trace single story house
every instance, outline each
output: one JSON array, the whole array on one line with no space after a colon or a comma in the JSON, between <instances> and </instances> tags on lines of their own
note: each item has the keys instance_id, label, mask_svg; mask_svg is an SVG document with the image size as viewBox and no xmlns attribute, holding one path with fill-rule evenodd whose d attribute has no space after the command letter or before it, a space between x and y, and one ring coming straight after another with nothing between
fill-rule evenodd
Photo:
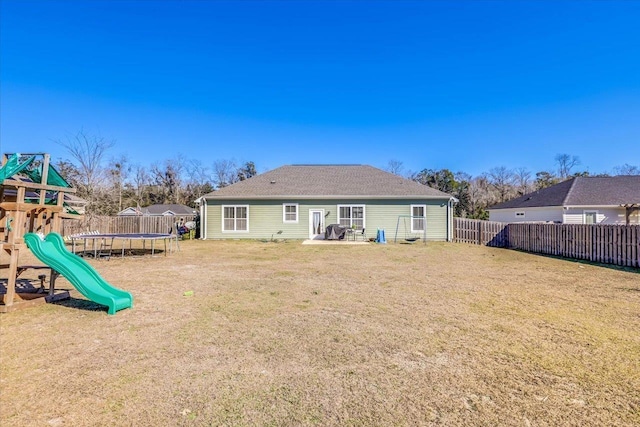
<instances>
[{"instance_id":1,"label":"single story house","mask_svg":"<svg viewBox=\"0 0 640 427\"><path fill-rule=\"evenodd\" d=\"M454 197L435 189L367 165L287 165L236 183L200 197L201 235L203 239L269 239L274 237L286 239L323 239L326 226L333 224L364 230L366 237L375 237L378 229L385 229L387 240L393 239L400 217L401 223L399 239L409 232L413 236L423 236L425 225L427 240L452 240L453 210ZM410 217L425 217L426 221Z\"/></svg>"},{"instance_id":2,"label":"single story house","mask_svg":"<svg viewBox=\"0 0 640 427\"><path fill-rule=\"evenodd\" d=\"M197 210L186 205L176 204L155 204L143 208L129 207L123 210L116 215L121 216L192 216L196 214Z\"/></svg>"},{"instance_id":3,"label":"single story house","mask_svg":"<svg viewBox=\"0 0 640 427\"><path fill-rule=\"evenodd\" d=\"M577 177L493 206L489 208L490 220L504 222L548 222L568 224L640 224L640 176L616 176L612 177Z\"/></svg>"}]
</instances>

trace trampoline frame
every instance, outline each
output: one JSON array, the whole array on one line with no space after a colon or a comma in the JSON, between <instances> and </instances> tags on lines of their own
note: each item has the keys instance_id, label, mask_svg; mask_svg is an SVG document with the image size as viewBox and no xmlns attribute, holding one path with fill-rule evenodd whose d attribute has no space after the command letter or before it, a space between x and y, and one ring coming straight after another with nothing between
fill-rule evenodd
<instances>
[{"instance_id":1,"label":"trampoline frame","mask_svg":"<svg viewBox=\"0 0 640 427\"><path fill-rule=\"evenodd\" d=\"M109 248L109 256L111 256L114 241L118 240L122 240L121 252L121 256L124 257L126 241L129 240L129 249L132 249L131 244L133 240L143 240L143 250L146 250L146 241L151 240L151 255L155 256L155 240L164 240L164 255L167 256L167 240L169 240L169 252L173 252L173 241L175 240L177 250L179 251L178 236L174 234L148 233L103 233L101 234L82 234L70 236L72 244L72 252L76 254L76 240L83 240L83 253L87 253L87 241L90 240L92 241L91 245L93 250L94 259L97 259L98 255L102 255L102 251L105 247ZM96 241L101 239L100 249L98 249ZM107 241L111 241L109 245L106 244Z\"/></svg>"}]
</instances>

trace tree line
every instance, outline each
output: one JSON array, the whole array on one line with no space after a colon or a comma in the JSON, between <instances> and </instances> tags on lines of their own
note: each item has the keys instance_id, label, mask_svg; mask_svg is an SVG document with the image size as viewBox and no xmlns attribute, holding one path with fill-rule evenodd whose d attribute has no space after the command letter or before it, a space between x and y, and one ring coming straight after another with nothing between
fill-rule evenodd
<instances>
[{"instance_id":1,"label":"tree line","mask_svg":"<svg viewBox=\"0 0 640 427\"><path fill-rule=\"evenodd\" d=\"M125 156L114 157L109 155L116 142L81 130L77 133L55 141L66 150L68 158L54 161L54 166L77 190L77 196L87 201L86 215L114 215L128 207L143 207L154 204L183 204L195 208L195 200L205 194L252 177L258 173L254 161L237 161L230 159L218 159L208 166L198 159L190 159L180 155L164 161L146 166L133 163ZM388 161L387 171L407 178L450 194L459 200L455 208L455 216L482 219L488 219L488 207L524 194L550 186L575 176L588 176L589 172L578 170L580 163L579 157L566 154L557 154L553 169L534 173L523 167L514 169L500 166L474 177L464 172L453 172L448 169L437 170L426 168L418 172L405 171L401 161L395 160ZM617 175L640 174L640 167L626 164L616 168L612 174ZM605 177L610 174L598 174Z\"/></svg>"},{"instance_id":2,"label":"tree line","mask_svg":"<svg viewBox=\"0 0 640 427\"><path fill-rule=\"evenodd\" d=\"M198 159L190 159L181 155L148 166L132 163L126 156L108 157L116 142L81 130L74 135L55 141L67 151L68 158L54 161L54 166L69 183L77 189L77 196L88 202L85 208L86 215L114 215L128 207L143 207L155 204L180 204L195 207L195 200L205 194L239 181L245 180L257 174L255 163L251 161L238 162L230 159L221 159L208 166Z\"/></svg>"},{"instance_id":3,"label":"tree line","mask_svg":"<svg viewBox=\"0 0 640 427\"><path fill-rule=\"evenodd\" d=\"M455 206L455 216L477 219L489 219L488 207L545 188L575 177L584 176L640 175L640 167L634 165L626 164L617 167L610 173L591 174L587 171L578 169L581 164L579 157L567 154L557 154L554 159L554 167L548 170L539 171L535 173L524 167L510 168L503 166L495 167L486 172L474 177L464 172L453 172L448 169L424 169L418 172L411 172L403 173L402 161L391 160L387 167L387 171L400 175L450 194L460 200Z\"/></svg>"}]
</instances>

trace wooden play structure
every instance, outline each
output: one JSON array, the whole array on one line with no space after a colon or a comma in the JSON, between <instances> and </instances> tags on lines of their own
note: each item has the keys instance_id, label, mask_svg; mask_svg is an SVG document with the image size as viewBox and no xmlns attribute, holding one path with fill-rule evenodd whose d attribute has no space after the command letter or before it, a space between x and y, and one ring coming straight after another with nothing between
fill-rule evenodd
<instances>
[{"instance_id":1,"label":"wooden play structure","mask_svg":"<svg viewBox=\"0 0 640 427\"><path fill-rule=\"evenodd\" d=\"M49 154L40 153L30 154L16 154L3 154L0 172L0 255L0 269L8 272L6 281L6 288L0 306L0 312L6 312L43 302L49 302L69 298L69 291L55 291L55 280L58 274L52 267L39 265L19 265L20 253L27 250L23 237L27 233L40 233L44 235L54 232L60 233L63 218L81 218L76 212L65 204L65 195L76 192L51 165ZM44 292L45 275L40 275L40 288L36 292L17 289L18 276L30 269L50 270L48 292Z\"/></svg>"}]
</instances>

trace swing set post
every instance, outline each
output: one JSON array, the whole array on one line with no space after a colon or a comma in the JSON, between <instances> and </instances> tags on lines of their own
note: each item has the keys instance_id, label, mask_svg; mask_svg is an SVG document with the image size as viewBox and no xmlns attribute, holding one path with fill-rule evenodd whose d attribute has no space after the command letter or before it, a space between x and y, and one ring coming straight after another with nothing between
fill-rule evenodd
<instances>
[{"instance_id":1,"label":"swing set post","mask_svg":"<svg viewBox=\"0 0 640 427\"><path fill-rule=\"evenodd\" d=\"M421 238L419 237L410 237L412 238L407 237L407 226L406 222L408 218L411 222L415 219L421 219L423 222L423 227L422 234L423 244L426 244L427 237L426 230L427 232L426 221L426 216L401 215L399 215L397 221L394 239L394 243L397 243L397 239L398 235L400 220L403 219L404 228L405 236L404 241L412 243Z\"/></svg>"}]
</instances>

